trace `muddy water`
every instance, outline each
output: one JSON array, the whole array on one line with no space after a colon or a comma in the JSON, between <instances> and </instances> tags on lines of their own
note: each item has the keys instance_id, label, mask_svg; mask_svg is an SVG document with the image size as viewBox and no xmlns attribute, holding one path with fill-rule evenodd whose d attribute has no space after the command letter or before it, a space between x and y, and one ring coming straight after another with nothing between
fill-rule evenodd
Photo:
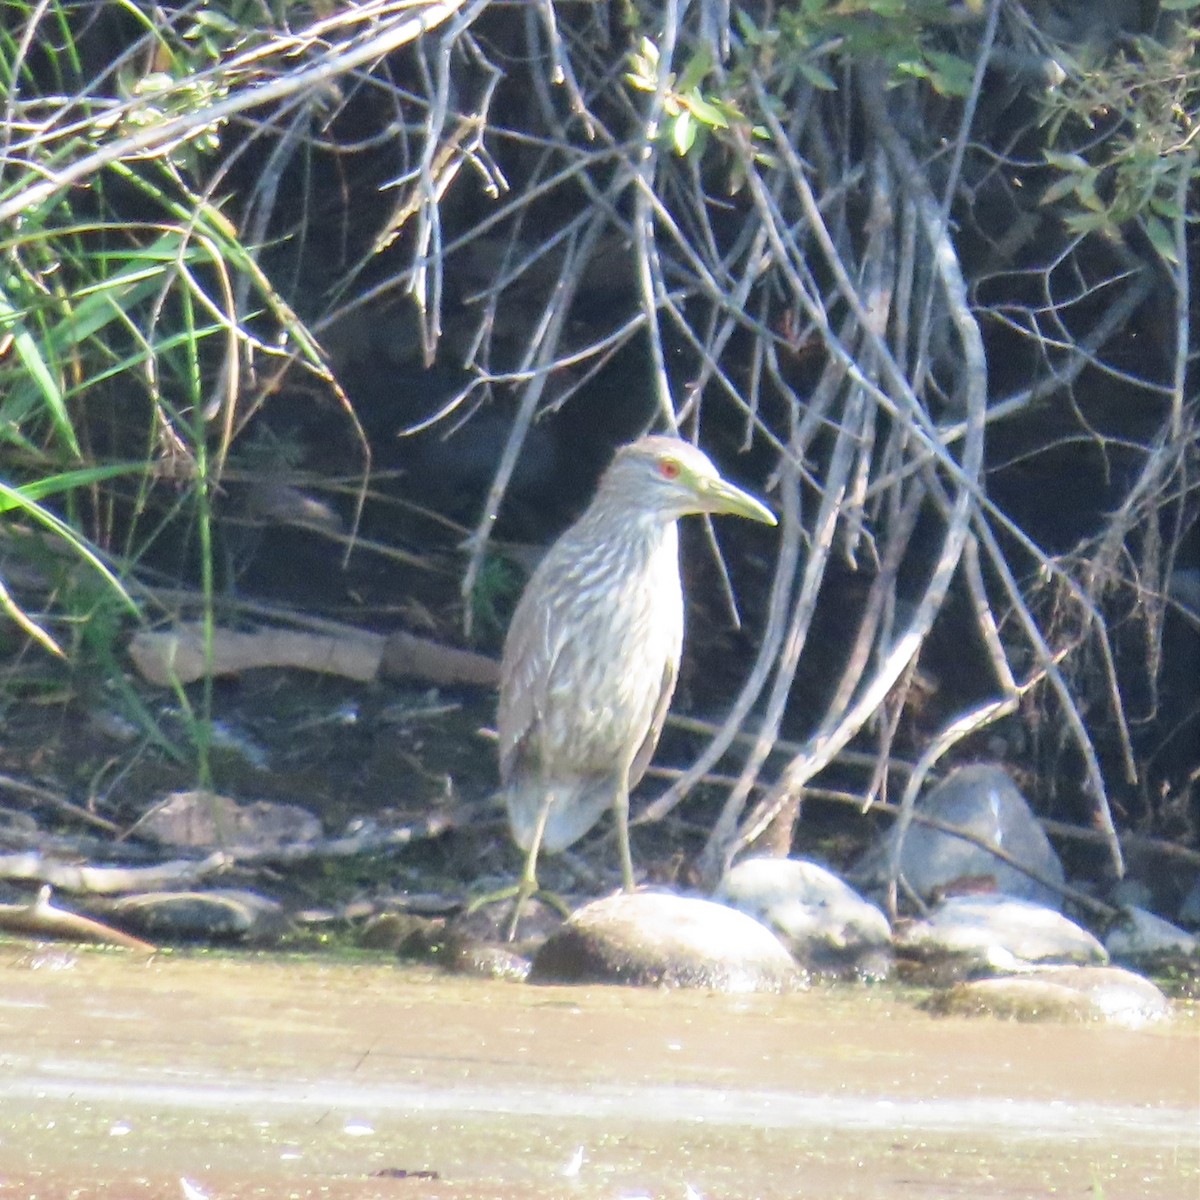
<instances>
[{"instance_id":1,"label":"muddy water","mask_svg":"<svg viewBox=\"0 0 1200 1200\"><path fill-rule=\"evenodd\" d=\"M877 992L814 992L783 998L740 998L452 981L378 965L161 955L150 961L109 953L42 956L0 945L0 1197L212 1197L456 1197L658 1197L953 1200L960 1197L1194 1200L1200 1195L1200 1021L1187 1012L1169 1026L1137 1031L928 1017L903 997Z\"/></svg>"}]
</instances>

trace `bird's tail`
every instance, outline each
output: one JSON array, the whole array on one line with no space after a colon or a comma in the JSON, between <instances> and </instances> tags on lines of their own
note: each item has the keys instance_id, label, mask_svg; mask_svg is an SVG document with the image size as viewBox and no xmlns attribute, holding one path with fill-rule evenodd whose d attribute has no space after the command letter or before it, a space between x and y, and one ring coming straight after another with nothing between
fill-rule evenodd
<instances>
[{"instance_id":1,"label":"bird's tail","mask_svg":"<svg viewBox=\"0 0 1200 1200\"><path fill-rule=\"evenodd\" d=\"M514 840L524 851L528 849L534 837L543 803L549 800L549 808L541 847L550 852L557 852L567 848L589 831L612 803L614 795L612 782L604 777L569 782L511 784L503 791Z\"/></svg>"}]
</instances>

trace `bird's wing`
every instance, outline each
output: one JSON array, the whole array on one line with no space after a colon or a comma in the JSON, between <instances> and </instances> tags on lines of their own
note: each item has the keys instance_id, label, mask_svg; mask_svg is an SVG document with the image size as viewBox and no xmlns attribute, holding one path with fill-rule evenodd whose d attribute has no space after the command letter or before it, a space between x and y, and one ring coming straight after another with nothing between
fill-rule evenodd
<instances>
[{"instance_id":1,"label":"bird's wing","mask_svg":"<svg viewBox=\"0 0 1200 1200\"><path fill-rule=\"evenodd\" d=\"M659 693L648 730L631 764L628 780L628 787L631 791L643 777L653 755L660 737L676 684L678 661L676 657L670 656L665 664Z\"/></svg>"},{"instance_id":2,"label":"bird's wing","mask_svg":"<svg viewBox=\"0 0 1200 1200\"><path fill-rule=\"evenodd\" d=\"M499 764L502 782L509 783L525 771L537 768L528 762L531 750L537 743L536 734L542 718L541 704L546 696L548 679L561 648L554 639L544 606L522 603L514 615L505 648L506 669L503 673L498 716Z\"/></svg>"}]
</instances>

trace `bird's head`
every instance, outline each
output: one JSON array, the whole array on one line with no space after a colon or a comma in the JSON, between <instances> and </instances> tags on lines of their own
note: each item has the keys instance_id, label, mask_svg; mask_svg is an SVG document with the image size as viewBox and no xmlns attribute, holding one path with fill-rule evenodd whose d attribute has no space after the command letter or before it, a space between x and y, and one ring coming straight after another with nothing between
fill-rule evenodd
<instances>
[{"instance_id":1,"label":"bird's head","mask_svg":"<svg viewBox=\"0 0 1200 1200\"><path fill-rule=\"evenodd\" d=\"M605 477L603 489L611 500L640 513L651 513L669 519L687 515L704 513L737 515L769 525L778 523L769 509L755 498L723 479L707 455L691 444L675 437L651 435L620 448Z\"/></svg>"}]
</instances>

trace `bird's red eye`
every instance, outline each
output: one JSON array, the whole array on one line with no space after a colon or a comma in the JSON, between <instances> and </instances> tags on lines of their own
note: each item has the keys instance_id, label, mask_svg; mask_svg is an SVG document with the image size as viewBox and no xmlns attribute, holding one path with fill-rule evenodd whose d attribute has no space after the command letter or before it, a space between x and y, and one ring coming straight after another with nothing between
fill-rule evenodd
<instances>
[{"instance_id":1,"label":"bird's red eye","mask_svg":"<svg viewBox=\"0 0 1200 1200\"><path fill-rule=\"evenodd\" d=\"M679 476L681 469L680 463L676 459L666 456L659 459L657 464L658 472L664 479L673 480Z\"/></svg>"}]
</instances>

